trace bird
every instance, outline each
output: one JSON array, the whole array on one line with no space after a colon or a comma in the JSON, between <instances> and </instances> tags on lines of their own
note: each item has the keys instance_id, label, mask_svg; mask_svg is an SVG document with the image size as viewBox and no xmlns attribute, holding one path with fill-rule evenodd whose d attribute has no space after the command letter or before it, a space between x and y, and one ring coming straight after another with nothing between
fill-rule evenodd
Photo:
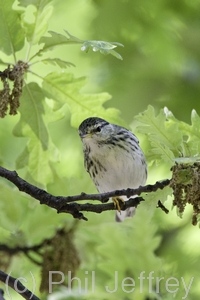
<instances>
[{"instance_id":1,"label":"bird","mask_svg":"<svg viewBox=\"0 0 200 300\"><path fill-rule=\"evenodd\" d=\"M140 186L144 186L147 178L147 163L143 152L139 145L139 140L132 132L125 128L111 123L99 117L90 117L81 122L78 132L82 142L84 158L84 165L86 170L89 174L95 185L99 193L103 193L118 190L130 188L136 189ZM133 216L135 210L134 206L121 211L119 203L121 201L123 202L129 200L125 195L120 197L113 197L112 199L116 208L116 215L115 220L118 222L122 222L126 218ZM131 198L138 196L136 195Z\"/></svg>"}]
</instances>

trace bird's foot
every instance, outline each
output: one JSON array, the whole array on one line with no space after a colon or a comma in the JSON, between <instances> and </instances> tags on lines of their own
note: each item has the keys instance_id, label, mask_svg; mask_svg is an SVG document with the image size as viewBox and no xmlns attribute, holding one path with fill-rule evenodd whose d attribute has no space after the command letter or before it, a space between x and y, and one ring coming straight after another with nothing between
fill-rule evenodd
<instances>
[{"instance_id":1,"label":"bird's foot","mask_svg":"<svg viewBox=\"0 0 200 300\"><path fill-rule=\"evenodd\" d=\"M113 197L112 200L114 203L115 208L119 211L117 212L121 212L121 209L119 203L120 201L124 203L125 202L123 198L119 197Z\"/></svg>"}]
</instances>

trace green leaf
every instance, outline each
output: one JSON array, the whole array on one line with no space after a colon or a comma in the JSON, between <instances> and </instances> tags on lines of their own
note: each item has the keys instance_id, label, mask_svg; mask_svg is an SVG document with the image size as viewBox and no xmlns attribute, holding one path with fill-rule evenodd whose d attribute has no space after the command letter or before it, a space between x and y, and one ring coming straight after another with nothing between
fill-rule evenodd
<instances>
[{"instance_id":1,"label":"green leaf","mask_svg":"<svg viewBox=\"0 0 200 300\"><path fill-rule=\"evenodd\" d=\"M172 165L170 166L174 165L175 157L174 153L167 147L159 141L152 141L151 144L152 149L150 150L152 154L151 157L151 159L158 160L158 158L165 161L169 166Z\"/></svg>"},{"instance_id":2,"label":"green leaf","mask_svg":"<svg viewBox=\"0 0 200 300\"><path fill-rule=\"evenodd\" d=\"M26 33L27 40L32 44L37 44L42 36L46 33L48 26L48 21L53 11L53 7L49 5L48 4L52 1L50 0L38 0L31 4L35 5L36 11L33 13L34 17L34 21L33 23L29 23L29 22L25 20L25 15L24 13L23 25L25 29ZM25 6L29 5L29 1L21 1L23 6Z\"/></svg>"},{"instance_id":3,"label":"green leaf","mask_svg":"<svg viewBox=\"0 0 200 300\"><path fill-rule=\"evenodd\" d=\"M0 63L1 65L5 65L8 66L8 63L3 61L4 60L0 59Z\"/></svg>"},{"instance_id":4,"label":"green leaf","mask_svg":"<svg viewBox=\"0 0 200 300\"><path fill-rule=\"evenodd\" d=\"M43 105L44 99L44 95L41 89L38 84L34 83L30 83L24 87L21 99L21 102L19 111L21 115L20 121L15 128L14 132L16 136L28 136L30 129L32 130L34 134L41 143L44 150L48 150L48 144L49 138L46 126L45 127L44 121L42 116L44 113L44 109Z\"/></svg>"},{"instance_id":5,"label":"green leaf","mask_svg":"<svg viewBox=\"0 0 200 300\"><path fill-rule=\"evenodd\" d=\"M57 65L61 68L67 68L72 66L75 67L75 65L73 63L66 61L63 60L58 58L46 58L48 59L43 59L39 61L45 64Z\"/></svg>"},{"instance_id":6,"label":"green leaf","mask_svg":"<svg viewBox=\"0 0 200 300\"><path fill-rule=\"evenodd\" d=\"M28 198L24 195L19 192L14 188L9 187L8 185L1 182L0 185L1 194L0 201L0 227L12 232L18 230L19 227L23 221L27 211L28 205Z\"/></svg>"},{"instance_id":7,"label":"green leaf","mask_svg":"<svg viewBox=\"0 0 200 300\"><path fill-rule=\"evenodd\" d=\"M183 153L185 157L186 160L186 156L188 160L193 161L199 160L200 146L200 129L199 131L200 125L200 118L196 111L192 109L191 118L191 125L177 119L175 117L172 112L165 108L164 110L169 124L172 124L178 127L179 132L181 132L183 137ZM180 162L181 158L177 159L175 160Z\"/></svg>"},{"instance_id":8,"label":"green leaf","mask_svg":"<svg viewBox=\"0 0 200 300\"><path fill-rule=\"evenodd\" d=\"M153 215L157 206L158 200L159 200L164 204L165 201L167 201L168 197L172 195L173 191L171 187L167 186L163 189L159 189L155 192L153 192L146 194L142 194L142 196L145 200L145 202L144 206L147 211Z\"/></svg>"},{"instance_id":9,"label":"green leaf","mask_svg":"<svg viewBox=\"0 0 200 300\"><path fill-rule=\"evenodd\" d=\"M140 114L136 116L136 120L139 121L139 125L137 128L139 132L146 134L150 142L152 147L150 151L155 154L155 159L159 157L163 159L168 163L172 165L174 164L174 158L180 156L181 152L184 148L182 142L183 136L176 123L169 123L166 118L163 108L157 116L155 116L155 112L153 106L148 106L148 108L145 112Z\"/></svg>"},{"instance_id":10,"label":"green leaf","mask_svg":"<svg viewBox=\"0 0 200 300\"><path fill-rule=\"evenodd\" d=\"M19 51L23 47L24 43L24 31L21 26L20 21L20 17L21 11L16 11L12 9L13 1L14 0L8 0L4 1L0 1L0 37L1 35L0 42L0 49L5 53L8 55L13 54L13 55L15 59L15 52Z\"/></svg>"},{"instance_id":11,"label":"green leaf","mask_svg":"<svg viewBox=\"0 0 200 300\"><path fill-rule=\"evenodd\" d=\"M12 233L12 239L10 239L9 244L10 246L21 245L34 245L39 243L45 239L50 237L55 233L55 228L59 226L65 219L65 225L67 219L65 214L61 215L56 214L54 210L48 207L40 205L38 201L27 196L17 191L15 187L11 187L6 184L0 182L1 197L0 198L0 233L2 228L6 230L10 233ZM69 217L69 223L73 222ZM51 225L49 225L49 220L51 220ZM2 235L1 237L1 244L2 242Z\"/></svg>"},{"instance_id":12,"label":"green leaf","mask_svg":"<svg viewBox=\"0 0 200 300\"><path fill-rule=\"evenodd\" d=\"M44 7L48 5L51 1L52 3L52 0L19 0L19 2L20 6L27 7L29 5L34 5L38 10L42 11Z\"/></svg>"},{"instance_id":13,"label":"green leaf","mask_svg":"<svg viewBox=\"0 0 200 300\"><path fill-rule=\"evenodd\" d=\"M0 228L0 232L1 240L1 244L5 243L5 245L8 241L8 239L10 235L10 231L7 230L1 227Z\"/></svg>"},{"instance_id":14,"label":"green leaf","mask_svg":"<svg viewBox=\"0 0 200 300\"><path fill-rule=\"evenodd\" d=\"M95 41L97 40L86 40L88 41L84 41L83 45L81 48L82 51L88 52L89 48L93 48L92 49L94 52L101 51L99 52L105 55L110 54L116 57L117 58L122 60L123 59L121 55L114 50L112 50L118 46L122 46L123 48L123 45L119 43L115 42Z\"/></svg>"},{"instance_id":15,"label":"green leaf","mask_svg":"<svg viewBox=\"0 0 200 300\"><path fill-rule=\"evenodd\" d=\"M149 105L147 110L143 113L136 117L136 121L137 120L144 125L138 127L142 133L147 133L156 140L159 138L159 142L162 143L167 146L173 150L177 151L177 146L178 148L182 140L182 136L178 129L178 126L174 126L177 124L171 124L171 126L167 126L167 123L165 114L163 109L161 109L159 114L155 117L155 112L153 107Z\"/></svg>"},{"instance_id":16,"label":"green leaf","mask_svg":"<svg viewBox=\"0 0 200 300\"><path fill-rule=\"evenodd\" d=\"M56 210L52 209L49 207L42 205L38 204L40 203L34 199L29 200L29 210L20 229L23 233L24 237L26 241L26 244L31 245L35 245L40 243L46 239L51 237L55 234L56 228L63 226L63 223L67 224L71 222L71 219L64 214L56 214Z\"/></svg>"},{"instance_id":17,"label":"green leaf","mask_svg":"<svg viewBox=\"0 0 200 300\"><path fill-rule=\"evenodd\" d=\"M47 50L52 50L55 46L59 46L65 44L70 44L81 43L84 41L77 39L79 38L71 38L71 34L70 37L65 36L61 34L57 33L53 31L48 31L48 33L52 36L50 37L42 37L40 40L39 44L45 43L43 44L45 44L42 49L42 52L49 51Z\"/></svg>"},{"instance_id":18,"label":"green leaf","mask_svg":"<svg viewBox=\"0 0 200 300\"><path fill-rule=\"evenodd\" d=\"M200 139L200 129L199 131L200 126L199 128L200 122L200 118L196 111L196 110L193 109L191 115L191 120L192 124L191 129L192 127L192 133L195 134L198 139Z\"/></svg>"},{"instance_id":19,"label":"green leaf","mask_svg":"<svg viewBox=\"0 0 200 300\"><path fill-rule=\"evenodd\" d=\"M155 251L160 242L160 237L156 236L157 226L158 226L152 218L152 212L145 208L145 204L138 206L134 219L127 220L121 224L107 223L100 226L98 230L98 234L100 241L97 250L99 255L98 263L98 267L108 278L105 284L114 289L115 283L115 271L117 271L118 278L118 282L121 283L123 279L129 276L134 279L136 283L135 286L134 295L139 293L139 287L138 276L142 271L148 274L153 270L155 276L160 274L161 269L161 260L155 255ZM148 291L148 282L144 282L143 289L145 295ZM119 287L118 292L119 299L123 299L124 293ZM141 255L142 252L142 259L135 259ZM155 208L151 208L154 212Z\"/></svg>"},{"instance_id":20,"label":"green leaf","mask_svg":"<svg viewBox=\"0 0 200 300\"><path fill-rule=\"evenodd\" d=\"M65 30L64 30L68 37L68 41L75 43L83 43L84 41L70 34L69 31Z\"/></svg>"},{"instance_id":21,"label":"green leaf","mask_svg":"<svg viewBox=\"0 0 200 300\"><path fill-rule=\"evenodd\" d=\"M51 37L42 37L40 40L40 44L43 43L45 44L41 50L36 55L40 55L44 52L52 49L57 46L65 44L83 44L81 48L82 51L88 52L89 48L91 48L95 52L100 51L100 53L105 54L105 55L110 54L116 57L117 58L122 60L122 59L121 55L114 50L112 50L118 46L123 46L122 44L115 42L110 42L91 40L82 40L72 35L66 30L65 31L67 35L67 36L62 35L52 31L48 31L51 35Z\"/></svg>"},{"instance_id":22,"label":"green leaf","mask_svg":"<svg viewBox=\"0 0 200 300\"><path fill-rule=\"evenodd\" d=\"M23 93L21 99L20 111L21 115L19 123L16 126L13 133L17 136L28 137L29 139L25 148L21 154L18 158L16 163L18 168L22 168L26 167L27 171L36 182L40 182L41 185L45 185L52 180L52 173L51 168L49 164L51 160L55 161L57 158L57 150L51 141L43 116L44 112L43 101L44 103L44 96L40 87L35 83L30 83L24 87Z\"/></svg>"},{"instance_id":23,"label":"green leaf","mask_svg":"<svg viewBox=\"0 0 200 300\"><path fill-rule=\"evenodd\" d=\"M78 78L74 78L73 74L59 73L55 72L47 75L44 79L43 84L43 88L45 92L47 97L51 98L56 101L55 105L55 109L59 109L61 107L66 103L69 107L72 115L71 120L73 126L77 127L83 119L92 116L98 116L106 118L111 120L115 122L120 122L118 115L119 111L113 108L106 109L102 106L104 102L110 99L110 95L108 93L94 94L84 94L80 93L80 89L85 85L86 81L85 77Z\"/></svg>"},{"instance_id":24,"label":"green leaf","mask_svg":"<svg viewBox=\"0 0 200 300\"><path fill-rule=\"evenodd\" d=\"M147 110L135 118L139 121L138 131L147 135L151 145L150 153L151 153L149 157L153 160L157 160L160 158L166 161L169 165L173 165L176 162L181 163L179 162L185 163L199 161L200 159L199 152L200 154L200 118L194 109L192 112L191 119L191 125L176 119L172 112L165 108L161 110L159 114L155 116L154 108L150 105Z\"/></svg>"},{"instance_id":25,"label":"green leaf","mask_svg":"<svg viewBox=\"0 0 200 300\"><path fill-rule=\"evenodd\" d=\"M37 53L37 55L41 55L45 52L53 49L54 47L67 44L73 44L82 43L83 41L71 35L66 31L68 35L68 37L64 35L57 33L53 31L48 31L48 33L52 36L50 37L46 37L44 36L40 39L39 44L45 43L42 49ZM36 56L35 54L34 57Z\"/></svg>"}]
</instances>

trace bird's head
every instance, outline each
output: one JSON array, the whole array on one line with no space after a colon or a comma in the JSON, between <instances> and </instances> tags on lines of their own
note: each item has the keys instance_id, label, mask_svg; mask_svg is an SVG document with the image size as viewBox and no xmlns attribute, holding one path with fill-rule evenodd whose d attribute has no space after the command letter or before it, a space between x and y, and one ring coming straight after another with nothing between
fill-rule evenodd
<instances>
[{"instance_id":1,"label":"bird's head","mask_svg":"<svg viewBox=\"0 0 200 300\"><path fill-rule=\"evenodd\" d=\"M85 120L81 123L79 127L78 132L83 142L86 138L87 139L93 138L92 139L98 141L96 142L101 142L105 141L110 138L110 137L113 133L113 125L103 119L95 117L92 117Z\"/></svg>"}]
</instances>

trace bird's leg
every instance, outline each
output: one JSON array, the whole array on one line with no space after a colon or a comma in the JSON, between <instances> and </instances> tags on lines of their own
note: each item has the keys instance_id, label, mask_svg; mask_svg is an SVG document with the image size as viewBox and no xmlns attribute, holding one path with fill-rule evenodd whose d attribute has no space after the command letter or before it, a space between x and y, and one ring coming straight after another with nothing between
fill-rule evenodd
<instances>
[{"instance_id":1,"label":"bird's leg","mask_svg":"<svg viewBox=\"0 0 200 300\"><path fill-rule=\"evenodd\" d=\"M120 201L124 203L125 202L123 198L119 197L112 197L112 200L114 203L115 208L120 212L121 210L119 203Z\"/></svg>"}]
</instances>

